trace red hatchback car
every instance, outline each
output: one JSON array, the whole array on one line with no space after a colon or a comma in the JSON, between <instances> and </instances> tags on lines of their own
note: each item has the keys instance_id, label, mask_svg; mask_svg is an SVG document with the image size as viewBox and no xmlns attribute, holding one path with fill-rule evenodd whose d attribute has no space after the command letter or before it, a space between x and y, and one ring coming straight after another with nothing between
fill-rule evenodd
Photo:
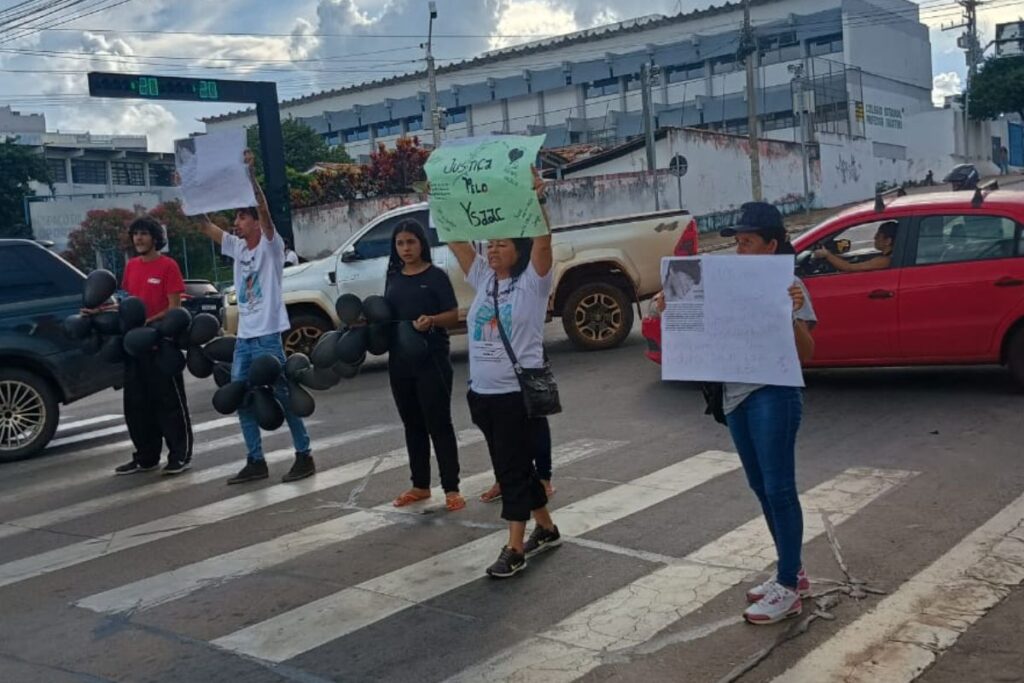
<instances>
[{"instance_id":1,"label":"red hatchback car","mask_svg":"<svg viewBox=\"0 0 1024 683\"><path fill-rule=\"evenodd\" d=\"M884 198L845 211L793 239L798 256L796 272L810 292L819 321L815 329L815 356L807 367L864 367L956 364L1006 364L1019 384L1024 385L1024 198L1023 192L984 188L978 192L934 193ZM813 257L813 250L823 247L855 264L878 256L873 239L880 224L891 221L899 223L890 267L874 271L840 272L826 260ZM656 321L644 321L643 331L648 340L648 356L660 363L660 327Z\"/></svg>"}]
</instances>

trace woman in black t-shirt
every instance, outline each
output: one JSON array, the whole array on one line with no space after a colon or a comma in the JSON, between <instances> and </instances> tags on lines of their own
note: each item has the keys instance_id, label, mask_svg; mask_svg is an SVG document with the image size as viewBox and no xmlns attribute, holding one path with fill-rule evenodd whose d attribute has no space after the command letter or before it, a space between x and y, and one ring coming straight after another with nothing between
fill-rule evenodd
<instances>
[{"instance_id":1,"label":"woman in black t-shirt","mask_svg":"<svg viewBox=\"0 0 1024 683\"><path fill-rule=\"evenodd\" d=\"M393 233L385 293L398 325L409 325L425 338L428 353L414 358L397 343L389 353L390 384L397 408L404 425L413 487L398 496L393 503L398 508L431 496L430 446L433 441L442 486L445 492L447 509L453 511L465 508L465 501L459 491L459 467L456 437L451 417L451 398L453 371L449 356L448 328L458 324L457 300L451 283L446 273L432 264L430 247L422 226L413 219L399 222Z\"/></svg>"}]
</instances>

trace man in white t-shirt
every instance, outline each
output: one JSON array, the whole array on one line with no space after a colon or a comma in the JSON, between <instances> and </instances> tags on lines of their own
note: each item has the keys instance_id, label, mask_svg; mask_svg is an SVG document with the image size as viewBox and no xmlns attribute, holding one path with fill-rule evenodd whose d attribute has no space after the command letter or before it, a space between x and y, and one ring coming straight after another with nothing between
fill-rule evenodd
<instances>
[{"instance_id":1,"label":"man in white t-shirt","mask_svg":"<svg viewBox=\"0 0 1024 683\"><path fill-rule=\"evenodd\" d=\"M234 260L234 284L237 296L239 313L238 331L232 367L232 381L246 380L253 359L265 355L274 355L284 365L285 359L281 335L290 325L282 294L282 280L285 257L284 240L276 231L263 193L253 174L253 160L248 149L245 156L258 205L236 210L234 235L228 234L207 219L203 226L204 233L220 245L222 254ZM274 388L275 397L281 402L296 452L294 464L283 478L285 482L303 479L315 473L315 466L310 449L310 440L302 419L292 413L289 407L287 382L282 377ZM227 482L233 484L268 478L269 474L263 451L259 424L252 407L239 407L238 415L247 449L247 462L243 469Z\"/></svg>"}]
</instances>

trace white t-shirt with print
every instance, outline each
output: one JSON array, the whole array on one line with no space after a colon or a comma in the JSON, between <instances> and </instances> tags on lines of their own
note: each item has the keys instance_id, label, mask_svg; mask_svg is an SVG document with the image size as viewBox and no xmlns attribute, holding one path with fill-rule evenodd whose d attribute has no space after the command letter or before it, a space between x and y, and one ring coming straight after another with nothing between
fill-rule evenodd
<instances>
[{"instance_id":1,"label":"white t-shirt with print","mask_svg":"<svg viewBox=\"0 0 1024 683\"><path fill-rule=\"evenodd\" d=\"M520 391L520 387L499 332L495 316L493 301L494 273L484 258L477 256L465 280L477 292L470 308L467 321L469 338L470 374L470 390L480 394L500 394ZM502 325L520 365L525 368L538 368L543 366L543 337L547 311L547 304L553 280L552 271L541 278L531 263L518 278L501 279L498 283L498 304Z\"/></svg>"},{"instance_id":2,"label":"white t-shirt with print","mask_svg":"<svg viewBox=\"0 0 1024 683\"><path fill-rule=\"evenodd\" d=\"M255 249L249 250L245 241L233 235L225 234L222 239L221 252L234 260L234 277L239 313L238 338L249 339L283 332L289 329L290 325L282 294L282 279L284 263L284 240L278 235L269 240L263 234Z\"/></svg>"}]
</instances>

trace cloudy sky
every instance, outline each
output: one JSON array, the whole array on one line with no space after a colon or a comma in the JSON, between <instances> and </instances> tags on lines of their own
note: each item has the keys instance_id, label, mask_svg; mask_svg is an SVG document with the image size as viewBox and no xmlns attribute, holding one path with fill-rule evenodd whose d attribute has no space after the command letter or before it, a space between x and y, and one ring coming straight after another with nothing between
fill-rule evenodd
<instances>
[{"instance_id":1,"label":"cloudy sky","mask_svg":"<svg viewBox=\"0 0 1024 683\"><path fill-rule=\"evenodd\" d=\"M151 149L169 151L173 139L204 129L198 118L230 110L222 105L89 99L84 74L91 70L143 72L277 81L283 98L366 80L372 80L419 68L427 21L427 0L288 0L281 2L237 0L0 0L0 105L9 104L23 113L44 112L50 129L148 135ZM437 0L439 18L435 23L435 53L440 63L473 57L489 49L653 13L669 14L708 7L713 0L490 0ZM965 70L963 53L956 47L956 31L943 32L938 28L959 18L959 10L952 0L918 0L924 22L931 26L936 98L959 91ZM993 0L980 12L983 39L991 40L996 23L1013 20L1023 13L1021 1ZM46 5L48 14L28 23L16 17L21 9Z\"/></svg>"}]
</instances>

